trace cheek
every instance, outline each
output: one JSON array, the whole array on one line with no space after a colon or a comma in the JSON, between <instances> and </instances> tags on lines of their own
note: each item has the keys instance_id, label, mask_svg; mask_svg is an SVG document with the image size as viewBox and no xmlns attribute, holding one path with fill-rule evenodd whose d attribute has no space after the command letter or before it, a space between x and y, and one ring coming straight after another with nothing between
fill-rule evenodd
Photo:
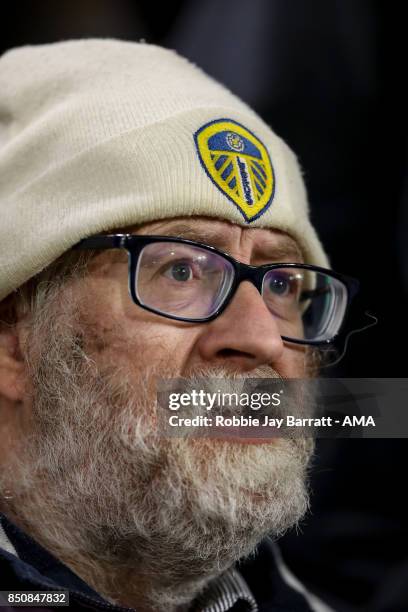
<instances>
[{"instance_id":1,"label":"cheek","mask_svg":"<svg viewBox=\"0 0 408 612\"><path fill-rule=\"evenodd\" d=\"M289 344L285 342L285 349L283 353L279 367L276 365L277 370L281 376L289 378L305 378L307 370L307 350L301 345L297 346L293 345L289 346Z\"/></svg>"},{"instance_id":2,"label":"cheek","mask_svg":"<svg viewBox=\"0 0 408 612\"><path fill-rule=\"evenodd\" d=\"M128 360L140 367L151 367L156 365L160 367L169 367L171 371L179 372L179 367L184 361L188 353L190 344L183 331L173 328L171 324L163 324L159 322L150 320L142 316L137 320L133 319L131 327L129 324L127 341L124 344Z\"/></svg>"},{"instance_id":3,"label":"cheek","mask_svg":"<svg viewBox=\"0 0 408 612\"><path fill-rule=\"evenodd\" d=\"M193 326L164 318L149 312L134 304L123 284L105 279L102 290L98 284L88 293L88 297L83 303L82 318L86 350L101 367L123 367L126 371L143 370L157 366L165 370L169 368L172 373L179 374L194 344L196 332Z\"/></svg>"}]
</instances>

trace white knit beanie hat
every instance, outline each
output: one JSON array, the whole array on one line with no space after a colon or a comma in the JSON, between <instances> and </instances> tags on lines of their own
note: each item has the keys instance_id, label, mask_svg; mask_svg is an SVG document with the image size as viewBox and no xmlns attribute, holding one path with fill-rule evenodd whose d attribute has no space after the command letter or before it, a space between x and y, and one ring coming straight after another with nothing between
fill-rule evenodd
<instances>
[{"instance_id":1,"label":"white knit beanie hat","mask_svg":"<svg viewBox=\"0 0 408 612\"><path fill-rule=\"evenodd\" d=\"M13 49L0 57L0 300L48 265L82 238L104 231L170 217L200 215L224 219L245 227L274 228L287 232L298 242L306 262L328 267L328 259L310 222L307 199L300 169L295 156L285 144L256 113L223 86L175 51L149 44L105 39L87 39Z\"/></svg>"}]
</instances>

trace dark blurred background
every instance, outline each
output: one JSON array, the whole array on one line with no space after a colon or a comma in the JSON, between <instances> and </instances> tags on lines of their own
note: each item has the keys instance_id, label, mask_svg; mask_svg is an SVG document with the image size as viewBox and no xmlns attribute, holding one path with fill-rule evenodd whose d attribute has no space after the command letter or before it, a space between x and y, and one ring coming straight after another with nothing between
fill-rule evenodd
<instances>
[{"instance_id":1,"label":"dark blurred background","mask_svg":"<svg viewBox=\"0 0 408 612\"><path fill-rule=\"evenodd\" d=\"M380 320L376 327L351 337L347 353L337 366L326 369L325 376L384 378L406 376L407 327L404 320L408 305L408 232L407 61L405 4L370 0L195 0L178 0L160 4L146 0L45 0L34 2L2 0L1 51L16 46L83 37L111 37L153 43L176 49L247 101L296 152L304 169L312 210L312 220L331 259L332 268L362 280L364 305ZM408 611L408 552L405 459L407 445L404 440L319 440L312 483L312 512L303 523L300 533L291 532L280 541L286 563L307 586L338 611Z\"/></svg>"}]
</instances>

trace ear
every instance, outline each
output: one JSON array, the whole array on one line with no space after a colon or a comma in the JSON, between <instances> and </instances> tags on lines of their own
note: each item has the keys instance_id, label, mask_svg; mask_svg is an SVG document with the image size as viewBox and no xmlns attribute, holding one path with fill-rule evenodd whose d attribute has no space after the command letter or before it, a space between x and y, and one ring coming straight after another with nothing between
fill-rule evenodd
<instances>
[{"instance_id":1,"label":"ear","mask_svg":"<svg viewBox=\"0 0 408 612\"><path fill-rule=\"evenodd\" d=\"M0 395L13 402L17 402L22 401L25 392L24 377L25 369L19 346L19 341L18 332L15 326L5 326L0 325Z\"/></svg>"}]
</instances>

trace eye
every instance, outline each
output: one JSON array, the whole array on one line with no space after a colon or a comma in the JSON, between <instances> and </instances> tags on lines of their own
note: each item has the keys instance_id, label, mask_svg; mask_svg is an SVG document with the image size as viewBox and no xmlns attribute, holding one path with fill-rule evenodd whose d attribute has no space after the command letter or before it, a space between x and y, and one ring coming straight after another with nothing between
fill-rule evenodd
<instances>
[{"instance_id":1,"label":"eye","mask_svg":"<svg viewBox=\"0 0 408 612\"><path fill-rule=\"evenodd\" d=\"M177 262L170 266L166 271L164 275L167 277L177 281L190 281L193 277L193 273L192 266L186 262Z\"/></svg>"},{"instance_id":2,"label":"eye","mask_svg":"<svg viewBox=\"0 0 408 612\"><path fill-rule=\"evenodd\" d=\"M276 274L270 277L269 284L269 290L276 295L283 296L287 295L291 290L291 280L289 276L282 274Z\"/></svg>"}]
</instances>

